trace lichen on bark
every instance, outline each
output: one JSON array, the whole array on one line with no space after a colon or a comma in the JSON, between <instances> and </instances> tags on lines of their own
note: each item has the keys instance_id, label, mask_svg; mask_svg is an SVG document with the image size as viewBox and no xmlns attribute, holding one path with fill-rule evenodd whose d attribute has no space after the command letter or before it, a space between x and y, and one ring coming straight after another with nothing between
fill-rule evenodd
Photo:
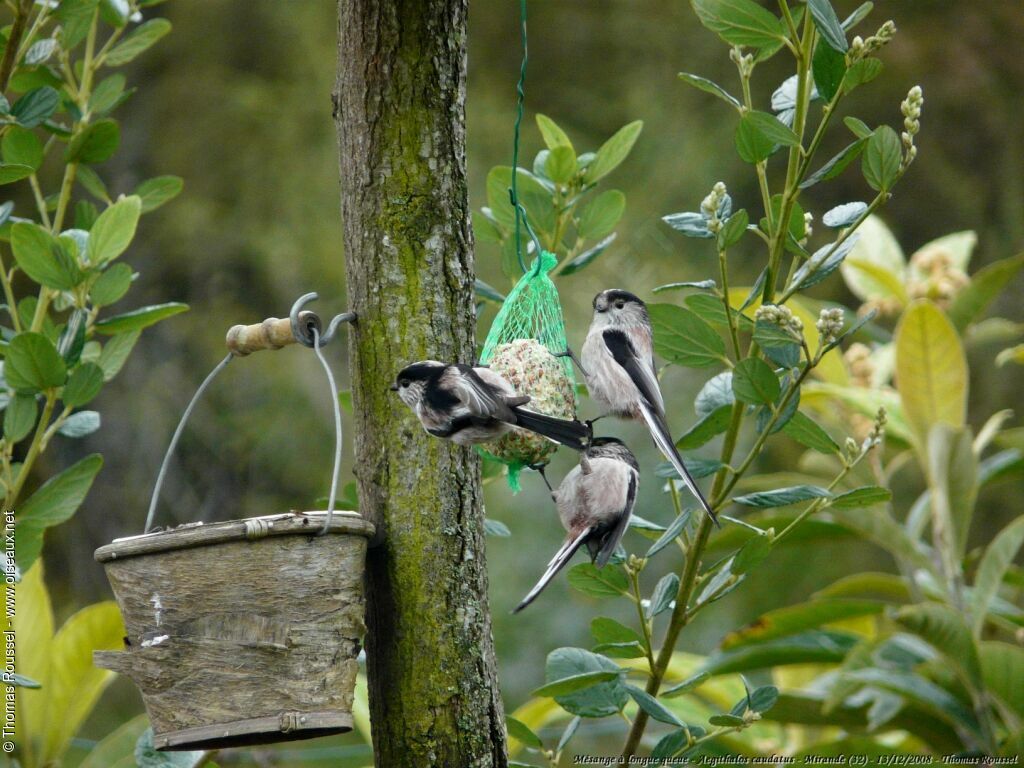
<instances>
[{"instance_id":1,"label":"lichen on bark","mask_svg":"<svg viewBox=\"0 0 1024 768\"><path fill-rule=\"evenodd\" d=\"M377 766L505 766L507 762L502 706L498 689L488 604L478 458L471 451L429 437L386 388L403 365L421 359L471 361L474 352L473 259L465 167L466 0L339 0L339 61L334 113L338 128L348 302L359 317L350 334L356 465L361 512L377 525L378 539L368 556L367 661L375 755Z\"/></svg>"}]
</instances>

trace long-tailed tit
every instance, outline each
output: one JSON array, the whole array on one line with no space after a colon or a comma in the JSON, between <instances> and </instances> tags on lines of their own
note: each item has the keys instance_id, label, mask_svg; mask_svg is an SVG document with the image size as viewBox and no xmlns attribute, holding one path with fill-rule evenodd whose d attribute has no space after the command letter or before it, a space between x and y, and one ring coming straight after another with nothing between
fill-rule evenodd
<instances>
[{"instance_id":1,"label":"long-tailed tit","mask_svg":"<svg viewBox=\"0 0 1024 768\"><path fill-rule=\"evenodd\" d=\"M639 464L629 448L616 438L602 437L593 439L589 447L581 455L579 464L570 471L552 494L561 521L568 533L567 539L551 560L541 578L514 610L518 612L531 603L569 561L581 546L586 546L592 561L597 567L603 567L615 551L627 527L636 501L639 478Z\"/></svg>"},{"instance_id":2,"label":"long-tailed tit","mask_svg":"<svg viewBox=\"0 0 1024 768\"><path fill-rule=\"evenodd\" d=\"M718 521L705 498L685 467L672 439L666 419L665 408L656 374L653 356L653 335L646 304L636 296L620 289L610 289L597 294L593 302L594 312L592 322L582 349L582 367L590 396L611 415L645 422L657 446L674 467L685 484L718 526Z\"/></svg>"},{"instance_id":3,"label":"long-tailed tit","mask_svg":"<svg viewBox=\"0 0 1024 768\"><path fill-rule=\"evenodd\" d=\"M447 439L464 446L493 441L516 427L532 431L576 450L583 451L590 440L590 429L580 422L561 419L534 412L522 407L530 401L530 397L517 395L513 388L503 377L487 368L427 360L411 364L400 371L391 388L416 415L427 432L434 436Z\"/></svg>"}]
</instances>

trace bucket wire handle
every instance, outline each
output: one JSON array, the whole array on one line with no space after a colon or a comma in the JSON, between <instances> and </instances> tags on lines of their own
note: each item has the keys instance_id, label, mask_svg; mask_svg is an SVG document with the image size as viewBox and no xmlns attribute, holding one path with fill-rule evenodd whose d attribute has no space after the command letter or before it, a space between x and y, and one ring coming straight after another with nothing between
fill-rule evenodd
<instances>
[{"instance_id":1,"label":"bucket wire handle","mask_svg":"<svg viewBox=\"0 0 1024 768\"><path fill-rule=\"evenodd\" d=\"M216 365L199 386L185 410L176 428L161 464L150 502L144 532L148 533L152 528L160 492L166 476L171 458L175 451L186 424L199 400L212 382L235 357L241 357L262 349L278 349L294 342L313 349L326 373L333 407L336 438L332 478L325 523L318 535L326 534L332 521L339 479L343 437L339 399L333 374L320 348L332 341L341 323L355 321L356 315L351 312L341 313L333 318L326 332L321 334L321 320L315 312L301 310L305 305L319 297L316 291L302 295L293 305L287 319L270 318L259 324L244 326L238 325L229 329L226 341L229 351L228 355Z\"/></svg>"}]
</instances>

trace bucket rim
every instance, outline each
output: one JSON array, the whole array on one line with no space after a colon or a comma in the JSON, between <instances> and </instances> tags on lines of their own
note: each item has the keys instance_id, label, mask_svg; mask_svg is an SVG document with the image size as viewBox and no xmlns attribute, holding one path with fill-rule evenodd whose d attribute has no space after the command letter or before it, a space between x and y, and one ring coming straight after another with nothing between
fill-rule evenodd
<instances>
[{"instance_id":1,"label":"bucket rim","mask_svg":"<svg viewBox=\"0 0 1024 768\"><path fill-rule=\"evenodd\" d=\"M104 563L132 557L209 546L238 541L257 541L264 538L288 535L301 535L314 536L321 532L327 515L326 511L296 511L209 523L189 523L170 529L114 539L111 543L97 548L94 553L95 560ZM349 510L334 510L328 534L356 535L371 538L375 530L373 524L361 517L358 512Z\"/></svg>"}]
</instances>

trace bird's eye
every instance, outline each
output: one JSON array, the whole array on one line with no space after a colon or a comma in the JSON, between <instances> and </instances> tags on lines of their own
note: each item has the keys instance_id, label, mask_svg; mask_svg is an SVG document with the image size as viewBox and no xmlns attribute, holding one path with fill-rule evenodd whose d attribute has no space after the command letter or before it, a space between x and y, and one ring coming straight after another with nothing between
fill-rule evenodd
<instances>
[{"instance_id":1,"label":"bird's eye","mask_svg":"<svg viewBox=\"0 0 1024 768\"><path fill-rule=\"evenodd\" d=\"M625 305L625 301L620 299L615 302L615 307L618 309L623 309Z\"/></svg>"},{"instance_id":2,"label":"bird's eye","mask_svg":"<svg viewBox=\"0 0 1024 768\"><path fill-rule=\"evenodd\" d=\"M402 388L408 388L410 383L408 380L401 380L399 383Z\"/></svg>"}]
</instances>

